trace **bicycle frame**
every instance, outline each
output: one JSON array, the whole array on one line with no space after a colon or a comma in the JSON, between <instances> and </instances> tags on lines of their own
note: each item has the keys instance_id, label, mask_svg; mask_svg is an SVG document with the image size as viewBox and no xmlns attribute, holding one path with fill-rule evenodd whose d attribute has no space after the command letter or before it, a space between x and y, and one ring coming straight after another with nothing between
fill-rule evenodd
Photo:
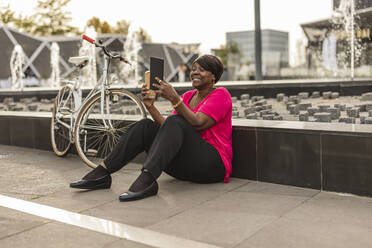
<instances>
[{"instance_id":1,"label":"bicycle frame","mask_svg":"<svg viewBox=\"0 0 372 248\"><path fill-rule=\"evenodd\" d=\"M146 118L146 113L142 103L133 93L116 87L111 87L112 81L109 76L111 62L115 59L131 64L124 58L117 53L108 51L101 40L96 43L96 41L83 35L84 39L98 47L104 52L103 63L103 73L97 84L92 87L85 98L82 97L82 91L80 86L83 78L83 73L82 68L87 65L90 57L72 57L68 60L78 68L80 73L74 80L70 81L60 89L54 105L51 121L51 127L50 131L52 147L56 154L61 157L67 154L72 143L75 143L76 150L85 163L91 167L97 166L95 159L108 153L118 141L120 137L129 127L126 115L120 116L128 111L132 115L132 104L127 104L127 98L134 102L135 117L138 118L137 114L142 118Z\"/></svg>"},{"instance_id":2,"label":"bicycle frame","mask_svg":"<svg viewBox=\"0 0 372 248\"><path fill-rule=\"evenodd\" d=\"M67 102L73 99L75 105L75 109L70 109L70 115L71 121L69 125L58 119L56 121L70 130L70 142L74 144L75 138L75 121L77 116L81 110L84 105L96 94L100 91L101 97L100 108L100 112L101 116L105 129L113 128L110 117L109 101L107 93L107 90L110 89L110 83L108 79L108 74L110 63L111 57L105 54L104 57L103 74L101 78L94 88L90 91L86 97L82 101L82 93L80 87L80 81L82 74L81 67L80 72L79 79L74 81L73 84L67 84L66 86L70 88L71 90L64 103L61 102L60 98L58 102L63 103L57 106L56 113L58 113L66 106Z\"/></svg>"}]
</instances>

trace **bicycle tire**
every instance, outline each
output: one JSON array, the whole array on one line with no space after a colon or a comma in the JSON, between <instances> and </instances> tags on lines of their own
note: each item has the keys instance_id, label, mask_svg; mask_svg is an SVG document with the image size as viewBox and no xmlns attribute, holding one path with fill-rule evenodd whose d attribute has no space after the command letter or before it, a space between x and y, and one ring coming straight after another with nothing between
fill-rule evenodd
<instances>
[{"instance_id":1,"label":"bicycle tire","mask_svg":"<svg viewBox=\"0 0 372 248\"><path fill-rule=\"evenodd\" d=\"M65 86L60 89L55 99L53 107L51 120L50 125L50 133L51 143L53 150L57 156L62 157L66 156L69 151L71 146L70 135L70 129L65 127L56 120L60 119L68 125L71 126L71 116L64 115L62 112L57 113L57 108L63 99L63 98L68 96L69 92L73 90L67 86ZM74 108L73 98L71 95L71 100L69 108Z\"/></svg>"},{"instance_id":2,"label":"bicycle tire","mask_svg":"<svg viewBox=\"0 0 372 248\"><path fill-rule=\"evenodd\" d=\"M109 89L105 96L109 98L109 106L111 118L105 118L106 121L110 119L113 124L113 128L109 130L104 130L103 120L101 113L96 113L100 110L101 92L97 93L85 103L78 115L75 126L75 145L77 153L88 166L93 168L97 167L101 160L107 156L118 142L122 134L126 132L131 125L144 118L146 118L146 112L140 100L135 95L128 91L121 89Z\"/></svg>"}]
</instances>

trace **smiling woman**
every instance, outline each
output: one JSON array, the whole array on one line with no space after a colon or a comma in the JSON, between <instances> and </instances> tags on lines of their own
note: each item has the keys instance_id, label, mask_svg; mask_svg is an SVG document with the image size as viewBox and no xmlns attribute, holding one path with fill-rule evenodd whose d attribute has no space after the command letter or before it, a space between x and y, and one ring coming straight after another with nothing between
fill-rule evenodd
<instances>
[{"instance_id":1,"label":"smiling woman","mask_svg":"<svg viewBox=\"0 0 372 248\"><path fill-rule=\"evenodd\" d=\"M119 143L100 165L80 180L69 185L73 188L88 189L96 189L109 188L111 184L111 174L119 170L134 158L139 153L146 151L147 157L143 165L142 172L129 189L118 198L122 201L127 201L140 199L157 194L158 190L158 185L156 181L163 171L177 179L200 183L208 183L227 182L232 171L231 165L232 155L232 103L230 93L224 87L215 87L223 72L223 65L218 57L211 55L204 55L194 60L190 77L194 88L180 96L170 84L157 78L158 84L155 91L157 95L167 99L172 105L174 109L173 115L164 118L154 104L155 100L149 93L149 89L144 85L142 89L142 100L146 108L151 115L153 120L147 119L138 122L125 134L121 138Z\"/></svg>"}]
</instances>

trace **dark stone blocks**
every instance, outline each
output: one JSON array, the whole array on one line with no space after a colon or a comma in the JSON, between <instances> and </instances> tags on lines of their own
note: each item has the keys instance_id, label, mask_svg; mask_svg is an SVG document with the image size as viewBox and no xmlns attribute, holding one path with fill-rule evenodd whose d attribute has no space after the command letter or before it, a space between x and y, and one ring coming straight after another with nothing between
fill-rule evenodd
<instances>
[{"instance_id":1,"label":"dark stone blocks","mask_svg":"<svg viewBox=\"0 0 372 248\"><path fill-rule=\"evenodd\" d=\"M320 162L320 135L305 132L276 130L268 130L258 129L257 134L257 157L258 179L260 181L270 182L308 188L321 189L321 180L320 173L321 169Z\"/></svg>"},{"instance_id":2,"label":"dark stone blocks","mask_svg":"<svg viewBox=\"0 0 372 248\"><path fill-rule=\"evenodd\" d=\"M23 118L16 116L12 116L9 121L10 137L10 145L19 146L23 147L34 148L34 135L33 128L34 124L32 118Z\"/></svg>"},{"instance_id":3,"label":"dark stone blocks","mask_svg":"<svg viewBox=\"0 0 372 248\"><path fill-rule=\"evenodd\" d=\"M233 171L232 176L246 179L262 181L317 189L321 189L320 140L320 134L305 131L269 129L244 127L233 127Z\"/></svg>"},{"instance_id":4,"label":"dark stone blocks","mask_svg":"<svg viewBox=\"0 0 372 248\"><path fill-rule=\"evenodd\" d=\"M268 127L234 126L233 131L233 172L232 176L247 179L295 186L361 195L372 196L372 133L356 132L345 132L331 131L272 128Z\"/></svg>"},{"instance_id":5,"label":"dark stone blocks","mask_svg":"<svg viewBox=\"0 0 372 248\"><path fill-rule=\"evenodd\" d=\"M3 144L10 145L10 128L9 121L10 123L9 117L1 117L0 120L0 144Z\"/></svg>"},{"instance_id":6,"label":"dark stone blocks","mask_svg":"<svg viewBox=\"0 0 372 248\"><path fill-rule=\"evenodd\" d=\"M0 144L17 146L40 149L47 150L52 150L50 140L50 118L27 117L21 116L0 116Z\"/></svg>"},{"instance_id":7,"label":"dark stone blocks","mask_svg":"<svg viewBox=\"0 0 372 248\"><path fill-rule=\"evenodd\" d=\"M257 180L257 175L256 152L256 133L255 128L246 128L234 127L232 135L233 143L233 150L232 173L233 177L243 178L253 180Z\"/></svg>"},{"instance_id":8,"label":"dark stone blocks","mask_svg":"<svg viewBox=\"0 0 372 248\"><path fill-rule=\"evenodd\" d=\"M328 134L322 136L322 147L323 189L325 190L349 193L360 195L372 196L372 136L369 134L358 135L340 134Z\"/></svg>"},{"instance_id":9,"label":"dark stone blocks","mask_svg":"<svg viewBox=\"0 0 372 248\"><path fill-rule=\"evenodd\" d=\"M34 128L34 132L33 130L34 136L34 145L36 149L48 150L53 151L51 144L50 137L50 119L48 118L42 118L44 119L39 118L35 118L34 120L33 118Z\"/></svg>"}]
</instances>

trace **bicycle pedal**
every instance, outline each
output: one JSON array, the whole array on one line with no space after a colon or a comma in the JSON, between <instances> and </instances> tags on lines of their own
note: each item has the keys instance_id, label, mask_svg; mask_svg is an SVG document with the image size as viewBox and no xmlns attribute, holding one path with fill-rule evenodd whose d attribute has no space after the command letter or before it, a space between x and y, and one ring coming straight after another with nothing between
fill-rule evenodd
<instances>
[{"instance_id":1,"label":"bicycle pedal","mask_svg":"<svg viewBox=\"0 0 372 248\"><path fill-rule=\"evenodd\" d=\"M96 156L98 152L97 150L93 149L88 149L87 153L86 151L86 156Z\"/></svg>"},{"instance_id":2,"label":"bicycle pedal","mask_svg":"<svg viewBox=\"0 0 372 248\"><path fill-rule=\"evenodd\" d=\"M112 100L114 103L118 102L119 100L119 96L117 95L113 95Z\"/></svg>"}]
</instances>

